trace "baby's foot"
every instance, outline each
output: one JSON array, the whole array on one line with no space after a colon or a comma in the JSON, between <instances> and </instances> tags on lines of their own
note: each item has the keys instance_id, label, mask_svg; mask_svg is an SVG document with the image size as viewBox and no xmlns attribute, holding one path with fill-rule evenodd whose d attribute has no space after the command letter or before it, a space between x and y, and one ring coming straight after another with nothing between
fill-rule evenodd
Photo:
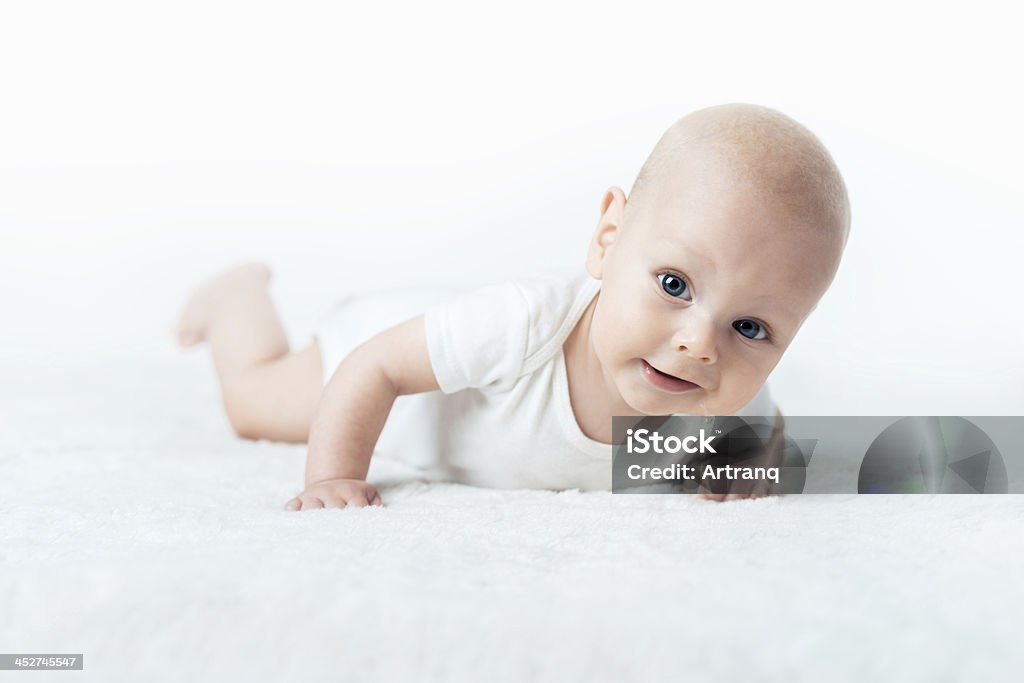
<instances>
[{"instance_id":1,"label":"baby's foot","mask_svg":"<svg viewBox=\"0 0 1024 683\"><path fill-rule=\"evenodd\" d=\"M200 285L189 297L179 317L175 335L179 344L183 347L189 347L204 341L213 315L224 300L237 293L256 288L266 287L271 275L269 267L262 263L246 263L231 268Z\"/></svg>"}]
</instances>

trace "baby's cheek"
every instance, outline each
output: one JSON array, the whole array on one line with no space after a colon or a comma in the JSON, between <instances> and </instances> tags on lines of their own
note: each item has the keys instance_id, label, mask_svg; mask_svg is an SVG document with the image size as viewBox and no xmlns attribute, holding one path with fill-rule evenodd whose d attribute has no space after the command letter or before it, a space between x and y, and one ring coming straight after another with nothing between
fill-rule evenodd
<instances>
[{"instance_id":1,"label":"baby's cheek","mask_svg":"<svg viewBox=\"0 0 1024 683\"><path fill-rule=\"evenodd\" d=\"M599 361L604 364L611 360L610 356L613 352L613 348L609 348L609 343L608 336L605 331L603 321L599 321L595 319L592 324L590 331L590 342Z\"/></svg>"},{"instance_id":2,"label":"baby's cheek","mask_svg":"<svg viewBox=\"0 0 1024 683\"><path fill-rule=\"evenodd\" d=\"M735 412L750 402L761 388L763 386L766 375L758 371L749 371L741 373L732 373L722 377L722 381L714 397L715 410L714 415L727 415Z\"/></svg>"},{"instance_id":3,"label":"baby's cheek","mask_svg":"<svg viewBox=\"0 0 1024 683\"><path fill-rule=\"evenodd\" d=\"M608 343L615 351L620 361L640 356L648 356L661 350L659 345L660 341L650 330L645 328L641 322L625 317L612 327L607 330Z\"/></svg>"},{"instance_id":4,"label":"baby's cheek","mask_svg":"<svg viewBox=\"0 0 1024 683\"><path fill-rule=\"evenodd\" d=\"M591 336L594 347L608 354L621 345L622 337L614 332L620 330L629 325L629 320L619 316L613 311L605 311L603 315L594 317L591 328Z\"/></svg>"}]
</instances>

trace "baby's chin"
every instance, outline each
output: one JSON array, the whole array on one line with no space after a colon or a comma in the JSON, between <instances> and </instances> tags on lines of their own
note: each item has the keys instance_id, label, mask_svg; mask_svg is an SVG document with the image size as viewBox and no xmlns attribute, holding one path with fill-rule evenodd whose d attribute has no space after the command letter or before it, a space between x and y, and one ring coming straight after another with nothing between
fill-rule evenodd
<instances>
[{"instance_id":1,"label":"baby's chin","mask_svg":"<svg viewBox=\"0 0 1024 683\"><path fill-rule=\"evenodd\" d=\"M666 394L660 396L648 394L626 401L629 406L640 415L647 416L658 416L674 414L697 415L714 415L718 413L705 412L712 408L714 404L709 402L707 392L702 389L693 389L683 397Z\"/></svg>"},{"instance_id":2,"label":"baby's chin","mask_svg":"<svg viewBox=\"0 0 1024 683\"><path fill-rule=\"evenodd\" d=\"M717 395L700 388L681 396L659 400L645 400L641 399L634 402L628 402L631 407L642 415L656 416L674 414L708 416L719 416L732 415L748 404L753 397L745 399L731 399Z\"/></svg>"}]
</instances>

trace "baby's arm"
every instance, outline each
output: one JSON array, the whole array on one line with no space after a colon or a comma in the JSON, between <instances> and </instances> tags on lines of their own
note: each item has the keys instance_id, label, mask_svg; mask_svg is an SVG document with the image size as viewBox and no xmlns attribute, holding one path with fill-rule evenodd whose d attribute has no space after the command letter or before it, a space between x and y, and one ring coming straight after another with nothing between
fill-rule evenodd
<instances>
[{"instance_id":1,"label":"baby's arm","mask_svg":"<svg viewBox=\"0 0 1024 683\"><path fill-rule=\"evenodd\" d=\"M397 396L439 390L429 358L423 314L378 334L351 352L338 367L323 391L310 429L305 477L305 490L284 506L290 510L375 505L382 503L376 489L365 481L373 451Z\"/></svg>"}]
</instances>

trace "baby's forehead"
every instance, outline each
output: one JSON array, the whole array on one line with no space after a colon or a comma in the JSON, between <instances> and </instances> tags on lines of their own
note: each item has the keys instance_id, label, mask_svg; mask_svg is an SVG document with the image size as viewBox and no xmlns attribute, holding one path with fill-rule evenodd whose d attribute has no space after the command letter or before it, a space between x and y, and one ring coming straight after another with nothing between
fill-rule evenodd
<instances>
[{"instance_id":1,"label":"baby's forehead","mask_svg":"<svg viewBox=\"0 0 1024 683\"><path fill-rule=\"evenodd\" d=\"M765 242L784 241L791 242L790 248L800 249L800 242L817 234L825 236L829 233L792 204L758 191L746 181L706 172L677 176L646 195L640 208L626 217L626 228L642 239L680 244L687 247L704 242L713 242L719 250L724 245L751 247Z\"/></svg>"},{"instance_id":2,"label":"baby's forehead","mask_svg":"<svg viewBox=\"0 0 1024 683\"><path fill-rule=\"evenodd\" d=\"M712 206L739 196L757 200L762 211L793 210L812 201L822 190L796 162L765 154L758 144L749 141L714 144L699 140L683 143L670 161L657 164L652 167L649 181L651 202L677 204L685 200L690 210L705 205Z\"/></svg>"},{"instance_id":3,"label":"baby's forehead","mask_svg":"<svg viewBox=\"0 0 1024 683\"><path fill-rule=\"evenodd\" d=\"M678 260L688 264L705 265L711 268L728 268L733 273L795 267L809 258L817 257L829 247L826 241L807 231L765 226L740 227L696 221L691 225L676 230L647 227L637 239L646 254L665 261Z\"/></svg>"}]
</instances>

